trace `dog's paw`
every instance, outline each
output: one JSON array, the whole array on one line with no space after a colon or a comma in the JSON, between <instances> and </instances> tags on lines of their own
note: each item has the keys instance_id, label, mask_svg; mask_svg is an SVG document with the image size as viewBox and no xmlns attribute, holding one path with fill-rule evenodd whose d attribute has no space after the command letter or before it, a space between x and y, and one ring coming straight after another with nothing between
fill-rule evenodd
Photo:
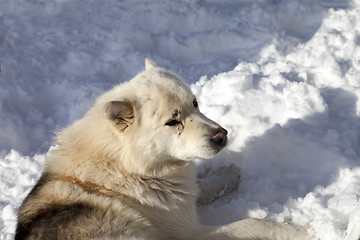
<instances>
[{"instance_id":1,"label":"dog's paw","mask_svg":"<svg viewBox=\"0 0 360 240\"><path fill-rule=\"evenodd\" d=\"M200 193L197 201L201 204L207 204L212 202L219 197L225 194L236 190L240 180L240 168L234 164L229 165L220 167L209 172L206 177L198 179L198 183L200 188Z\"/></svg>"},{"instance_id":2,"label":"dog's paw","mask_svg":"<svg viewBox=\"0 0 360 240\"><path fill-rule=\"evenodd\" d=\"M215 181L220 182L222 183L224 192L227 193L236 190L240 180L240 168L234 164L230 164L230 165L221 167L213 170L208 174L207 178L213 179Z\"/></svg>"}]
</instances>

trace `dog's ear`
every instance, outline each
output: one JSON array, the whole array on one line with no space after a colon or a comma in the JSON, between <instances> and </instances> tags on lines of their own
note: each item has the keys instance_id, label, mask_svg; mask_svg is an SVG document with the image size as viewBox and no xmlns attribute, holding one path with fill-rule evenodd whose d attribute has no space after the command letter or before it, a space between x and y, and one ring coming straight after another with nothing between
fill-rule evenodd
<instances>
[{"instance_id":1,"label":"dog's ear","mask_svg":"<svg viewBox=\"0 0 360 240\"><path fill-rule=\"evenodd\" d=\"M145 58L145 70L148 70L157 68L157 66L151 59L147 58Z\"/></svg>"},{"instance_id":2,"label":"dog's ear","mask_svg":"<svg viewBox=\"0 0 360 240\"><path fill-rule=\"evenodd\" d=\"M113 122L116 127L122 132L134 122L134 112L133 105L128 101L111 101L104 105L104 111L106 118Z\"/></svg>"}]
</instances>

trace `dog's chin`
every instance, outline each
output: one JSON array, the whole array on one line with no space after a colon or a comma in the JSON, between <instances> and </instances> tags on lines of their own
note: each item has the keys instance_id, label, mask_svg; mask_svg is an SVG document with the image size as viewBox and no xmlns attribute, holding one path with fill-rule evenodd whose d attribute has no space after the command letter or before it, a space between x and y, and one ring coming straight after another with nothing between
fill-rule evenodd
<instances>
[{"instance_id":1,"label":"dog's chin","mask_svg":"<svg viewBox=\"0 0 360 240\"><path fill-rule=\"evenodd\" d=\"M223 148L224 147L219 147L215 148L211 146L208 146L203 149L202 153L198 156L195 158L206 159L210 159L215 157L220 153Z\"/></svg>"},{"instance_id":2,"label":"dog's chin","mask_svg":"<svg viewBox=\"0 0 360 240\"><path fill-rule=\"evenodd\" d=\"M177 157L177 159L188 162L192 161L196 159L211 159L215 157L220 151L221 150L217 150L213 149L214 150L209 150L201 152L199 152L195 154L188 156L183 156Z\"/></svg>"},{"instance_id":3,"label":"dog's chin","mask_svg":"<svg viewBox=\"0 0 360 240\"><path fill-rule=\"evenodd\" d=\"M211 142L205 144L197 146L193 146L189 148L187 148L187 151L178 151L171 154L169 155L173 158L178 159L184 161L191 161L197 159L210 159L216 157L226 145L226 141L222 146L212 144Z\"/></svg>"}]
</instances>

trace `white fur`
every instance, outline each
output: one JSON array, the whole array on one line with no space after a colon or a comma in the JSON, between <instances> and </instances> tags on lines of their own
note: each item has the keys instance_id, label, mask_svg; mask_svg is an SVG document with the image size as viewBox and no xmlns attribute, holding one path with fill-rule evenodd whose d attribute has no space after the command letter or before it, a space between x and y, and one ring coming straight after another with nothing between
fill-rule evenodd
<instances>
[{"instance_id":1,"label":"white fur","mask_svg":"<svg viewBox=\"0 0 360 240\"><path fill-rule=\"evenodd\" d=\"M122 197L112 198L84 193L79 186L70 187L71 183L53 182L51 189L60 199L90 201L104 208L109 208L116 213L110 221L115 223L124 219L137 219L136 225L129 225L126 234L109 225L109 231L122 232L115 238L126 239L267 239L309 239L305 232L289 225L253 219L249 219L218 227L206 227L199 223L196 210L197 190L195 168L191 160L198 158L213 158L223 147L214 147L210 140L216 133L220 126L203 115L194 103L195 97L188 86L176 75L158 67L151 60L146 60L146 70L128 82L115 87L98 98L94 105L84 117L58 134L57 143L59 147L51 152L45 171L66 176L74 176L81 181L94 183L105 187L116 193L121 193ZM114 111L131 106L133 118L115 119L121 123L116 125L112 119L117 117L112 111L112 102L129 104L114 106ZM166 124L173 119L181 123L171 126ZM75 191L66 191L67 186ZM110 234L103 239L111 239ZM215 178L217 182L221 178ZM57 191L63 191L60 195Z\"/></svg>"}]
</instances>

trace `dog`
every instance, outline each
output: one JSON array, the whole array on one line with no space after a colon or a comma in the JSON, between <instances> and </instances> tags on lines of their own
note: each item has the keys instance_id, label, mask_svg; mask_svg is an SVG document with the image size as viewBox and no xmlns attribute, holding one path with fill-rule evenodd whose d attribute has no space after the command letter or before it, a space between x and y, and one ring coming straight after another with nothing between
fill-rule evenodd
<instances>
[{"instance_id":1,"label":"dog","mask_svg":"<svg viewBox=\"0 0 360 240\"><path fill-rule=\"evenodd\" d=\"M203 226L199 223L196 207L198 199L204 203L211 201L213 196L227 185L235 189L239 180L236 167L232 166L222 169L209 180L197 182L195 164L191 161L197 158L206 159L215 157L227 144L227 131L217 123L209 119L200 112L197 100L186 83L176 75L159 67L151 60L145 59L145 70L128 82L119 85L100 96L84 117L56 134L55 148L49 151L47 161L40 179L24 201L19 210L15 239L182 239L186 240L197 239L309 239L305 231L290 225L254 219L248 219L218 227ZM205 189L205 194L199 194L199 185ZM227 183L221 184L222 175L227 177Z\"/></svg>"}]
</instances>

